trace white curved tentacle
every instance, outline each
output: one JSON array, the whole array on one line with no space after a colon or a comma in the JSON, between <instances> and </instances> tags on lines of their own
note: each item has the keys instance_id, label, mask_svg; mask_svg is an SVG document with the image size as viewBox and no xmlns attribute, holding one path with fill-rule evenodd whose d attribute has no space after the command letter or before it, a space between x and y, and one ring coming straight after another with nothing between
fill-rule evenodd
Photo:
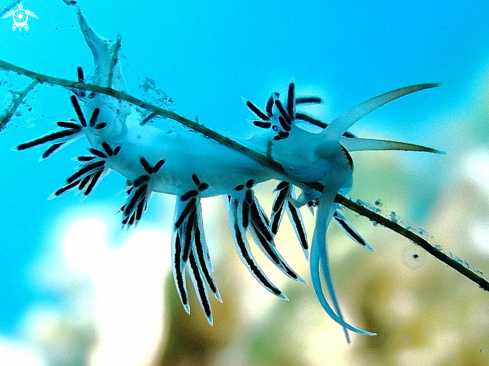
<instances>
[{"instance_id":1,"label":"white curved tentacle","mask_svg":"<svg viewBox=\"0 0 489 366\"><path fill-rule=\"evenodd\" d=\"M387 92L363 102L348 110L332 121L323 133L333 136L341 136L356 122L363 117L371 112L387 103L406 95L422 90L439 86L437 83L424 83L400 88Z\"/></svg>"},{"instance_id":2,"label":"white curved tentacle","mask_svg":"<svg viewBox=\"0 0 489 366\"><path fill-rule=\"evenodd\" d=\"M333 216L334 208L333 204L335 193L332 198L330 194L325 194L319 199L319 203L317 207L317 213L314 233L310 251L310 269L313 286L317 297L324 310L327 312L330 317L344 328L345 335L348 342L350 341L347 330L366 335L377 335L374 333L368 332L355 327L347 323L343 318L336 295L331 277L327 252L327 242L326 235L328 226ZM321 275L326 284L327 289L331 298L332 306L328 302L323 291Z\"/></svg>"},{"instance_id":3,"label":"white curved tentacle","mask_svg":"<svg viewBox=\"0 0 489 366\"><path fill-rule=\"evenodd\" d=\"M396 141L384 140L362 138L340 137L340 143L349 151L360 151L383 150L390 150L413 151L421 152L440 153L444 153L438 150L420 145Z\"/></svg>"}]
</instances>

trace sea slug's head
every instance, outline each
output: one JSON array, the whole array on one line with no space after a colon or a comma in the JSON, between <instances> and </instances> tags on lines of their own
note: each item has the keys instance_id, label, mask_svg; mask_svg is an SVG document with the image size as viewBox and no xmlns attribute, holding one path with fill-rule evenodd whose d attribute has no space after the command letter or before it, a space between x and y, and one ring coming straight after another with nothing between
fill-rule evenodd
<instances>
[{"instance_id":1,"label":"sea slug's head","mask_svg":"<svg viewBox=\"0 0 489 366\"><path fill-rule=\"evenodd\" d=\"M131 107L125 102L103 94L98 94L90 93L82 101L82 107L86 116L91 116L97 108L99 111L96 120L90 122L85 132L88 139L95 144L98 140L103 141L107 140L114 141L120 141L126 136L127 130L126 122L128 116L131 112Z\"/></svg>"},{"instance_id":2,"label":"sea slug's head","mask_svg":"<svg viewBox=\"0 0 489 366\"><path fill-rule=\"evenodd\" d=\"M106 140L109 136L111 140L116 141L123 139L127 131L126 122L127 117L131 112L131 108L129 104L117 98L104 94L87 91L75 91L86 116L91 116L96 109L98 109L97 120L89 124L90 131L87 130L87 136L91 142L97 142L97 140ZM89 83L95 85L111 89L122 92L127 92L127 86L122 74L119 59L119 52L121 44L120 36L115 42L101 36L91 28L87 21L80 10L78 10L78 18L80 26L86 42L91 51L94 62L94 70L93 74L90 78ZM83 70L79 66L78 71L78 82L86 82L83 74Z\"/></svg>"},{"instance_id":3,"label":"sea slug's head","mask_svg":"<svg viewBox=\"0 0 489 366\"><path fill-rule=\"evenodd\" d=\"M333 136L312 131L316 130L324 131L328 125L303 111L301 107L305 107L322 103L322 98L315 96L296 96L294 81L291 81L285 96L281 101L279 93L273 93L268 100L263 110L250 101L244 100L247 106L256 118L252 123L261 129L261 133L253 137L250 141L266 149L265 153L281 164L287 174L293 181L306 182L318 182L341 189L347 190L351 187L353 163L349 154L342 146L339 141L341 134ZM310 130L302 128L300 124L314 127Z\"/></svg>"}]
</instances>

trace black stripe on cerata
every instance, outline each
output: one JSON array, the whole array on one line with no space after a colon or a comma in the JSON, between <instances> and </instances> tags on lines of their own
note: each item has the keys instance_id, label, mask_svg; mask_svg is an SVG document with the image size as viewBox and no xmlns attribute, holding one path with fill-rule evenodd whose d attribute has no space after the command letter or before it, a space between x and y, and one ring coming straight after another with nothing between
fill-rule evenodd
<instances>
[{"instance_id":1,"label":"black stripe on cerata","mask_svg":"<svg viewBox=\"0 0 489 366\"><path fill-rule=\"evenodd\" d=\"M290 117L293 118L294 118L295 95L295 83L293 82L292 81L289 85L288 89L287 102L287 111Z\"/></svg>"},{"instance_id":2,"label":"black stripe on cerata","mask_svg":"<svg viewBox=\"0 0 489 366\"><path fill-rule=\"evenodd\" d=\"M147 184L143 184L143 185L139 187L129 199L125 207L124 212L125 215L129 215L133 210L136 205L139 201L141 197L145 195L147 191Z\"/></svg>"},{"instance_id":3,"label":"black stripe on cerata","mask_svg":"<svg viewBox=\"0 0 489 366\"><path fill-rule=\"evenodd\" d=\"M207 183L200 183L198 186L198 190L202 192L203 191L209 188L209 184Z\"/></svg>"},{"instance_id":4,"label":"black stripe on cerata","mask_svg":"<svg viewBox=\"0 0 489 366\"><path fill-rule=\"evenodd\" d=\"M192 198L187 204L183 210L175 223L175 228L177 229L182 225L186 218L190 213L190 212L196 208L195 203L196 205L196 198Z\"/></svg>"},{"instance_id":5,"label":"black stripe on cerata","mask_svg":"<svg viewBox=\"0 0 489 366\"><path fill-rule=\"evenodd\" d=\"M120 152L121 148L121 146L117 146L114 150L114 156L115 156Z\"/></svg>"},{"instance_id":6,"label":"black stripe on cerata","mask_svg":"<svg viewBox=\"0 0 489 366\"><path fill-rule=\"evenodd\" d=\"M67 179L67 183L71 183L86 173L90 172L92 170L96 171L97 170L105 165L104 161L99 160L92 163L86 165L81 168Z\"/></svg>"},{"instance_id":7,"label":"black stripe on cerata","mask_svg":"<svg viewBox=\"0 0 489 366\"><path fill-rule=\"evenodd\" d=\"M83 190L85 187L89 182L92 177L92 175L87 175L81 180L78 186L79 191L80 190Z\"/></svg>"},{"instance_id":8,"label":"black stripe on cerata","mask_svg":"<svg viewBox=\"0 0 489 366\"><path fill-rule=\"evenodd\" d=\"M287 275L296 280L299 278L298 276L286 262L282 261L281 262L281 263Z\"/></svg>"},{"instance_id":9,"label":"black stripe on cerata","mask_svg":"<svg viewBox=\"0 0 489 366\"><path fill-rule=\"evenodd\" d=\"M280 123L280 124L285 131L290 131L291 129L290 123L289 125L286 120L281 116L280 115L278 119Z\"/></svg>"},{"instance_id":10,"label":"black stripe on cerata","mask_svg":"<svg viewBox=\"0 0 489 366\"><path fill-rule=\"evenodd\" d=\"M89 124L90 127L94 127L98 118L100 111L100 109L99 108L95 108L93 111L90 119Z\"/></svg>"},{"instance_id":11,"label":"black stripe on cerata","mask_svg":"<svg viewBox=\"0 0 489 366\"><path fill-rule=\"evenodd\" d=\"M253 191L250 189L245 192L245 202L249 204L251 204L253 201Z\"/></svg>"},{"instance_id":12,"label":"black stripe on cerata","mask_svg":"<svg viewBox=\"0 0 489 366\"><path fill-rule=\"evenodd\" d=\"M249 205L245 200L242 204L242 226L245 228L247 228L249 224L250 212L250 207Z\"/></svg>"},{"instance_id":13,"label":"black stripe on cerata","mask_svg":"<svg viewBox=\"0 0 489 366\"><path fill-rule=\"evenodd\" d=\"M192 232L194 227L195 221L195 211L193 211L189 216L186 225L184 235L182 238L184 243L182 251L182 260L184 263L188 261L189 256L191 252L192 246Z\"/></svg>"},{"instance_id":14,"label":"black stripe on cerata","mask_svg":"<svg viewBox=\"0 0 489 366\"><path fill-rule=\"evenodd\" d=\"M204 283L201 276L193 253L190 253L190 265L192 270L195 277L195 281L197 285L197 294L204 310L205 315L210 318L211 314L211 309Z\"/></svg>"},{"instance_id":15,"label":"black stripe on cerata","mask_svg":"<svg viewBox=\"0 0 489 366\"><path fill-rule=\"evenodd\" d=\"M253 124L258 127L262 128L266 128L267 129L271 127L272 126L271 122L270 122L255 120L254 122L253 120Z\"/></svg>"},{"instance_id":16,"label":"black stripe on cerata","mask_svg":"<svg viewBox=\"0 0 489 366\"><path fill-rule=\"evenodd\" d=\"M279 131L277 135L274 137L274 141L275 139L276 141L284 139L288 137L289 136L289 132L285 131Z\"/></svg>"},{"instance_id":17,"label":"black stripe on cerata","mask_svg":"<svg viewBox=\"0 0 489 366\"><path fill-rule=\"evenodd\" d=\"M259 118L265 121L269 121L270 119L270 117L268 115L261 111L261 109L259 108L254 104L250 101L247 100L246 103L247 107Z\"/></svg>"},{"instance_id":18,"label":"black stripe on cerata","mask_svg":"<svg viewBox=\"0 0 489 366\"><path fill-rule=\"evenodd\" d=\"M94 155L101 158L107 158L107 155L103 152L94 148L90 148L89 151Z\"/></svg>"},{"instance_id":19,"label":"black stripe on cerata","mask_svg":"<svg viewBox=\"0 0 489 366\"><path fill-rule=\"evenodd\" d=\"M271 245L274 245L271 243L266 241L266 239L262 236L260 232L256 231L256 235L262 245L263 248L273 262L281 267L282 270L289 276L294 279L298 279L298 276L292 269L283 259L278 256L276 252L272 249Z\"/></svg>"},{"instance_id":20,"label":"black stripe on cerata","mask_svg":"<svg viewBox=\"0 0 489 366\"><path fill-rule=\"evenodd\" d=\"M55 192L55 196L59 196L69 190L70 190L75 187L80 183L80 180L77 180L73 182L60 188Z\"/></svg>"},{"instance_id":21,"label":"black stripe on cerata","mask_svg":"<svg viewBox=\"0 0 489 366\"><path fill-rule=\"evenodd\" d=\"M196 224L194 234L196 253L197 259L200 264L201 269L206 281L210 288L213 293L217 293L217 287L211 275L207 266L206 261L205 255L203 250L203 246L201 234L199 227Z\"/></svg>"},{"instance_id":22,"label":"black stripe on cerata","mask_svg":"<svg viewBox=\"0 0 489 366\"><path fill-rule=\"evenodd\" d=\"M61 131L57 131L47 135L41 137L19 145L17 146L17 150L23 150L37 146L57 139L66 137L70 136L74 134L79 131L69 130L63 130Z\"/></svg>"},{"instance_id":23,"label":"black stripe on cerata","mask_svg":"<svg viewBox=\"0 0 489 366\"><path fill-rule=\"evenodd\" d=\"M296 280L299 278L298 276L292 269L285 261L281 260L281 265L282 265L285 272L288 276Z\"/></svg>"},{"instance_id":24,"label":"black stripe on cerata","mask_svg":"<svg viewBox=\"0 0 489 366\"><path fill-rule=\"evenodd\" d=\"M135 220L135 218L134 214L129 215L131 216L127 216L122 222L124 227L124 225L127 225L128 227L131 226L132 226Z\"/></svg>"},{"instance_id":25,"label":"black stripe on cerata","mask_svg":"<svg viewBox=\"0 0 489 366\"><path fill-rule=\"evenodd\" d=\"M88 196L90 194L100 178L102 174L102 171L99 171L92 175L91 178L90 182L88 185L84 193L84 196Z\"/></svg>"},{"instance_id":26,"label":"black stripe on cerata","mask_svg":"<svg viewBox=\"0 0 489 366\"><path fill-rule=\"evenodd\" d=\"M133 212L130 216L129 221L127 222L129 226L132 226L134 223L136 218L134 213Z\"/></svg>"},{"instance_id":27,"label":"black stripe on cerata","mask_svg":"<svg viewBox=\"0 0 489 366\"><path fill-rule=\"evenodd\" d=\"M274 251L270 248L270 244L256 227L255 228L255 233L257 238L260 242L263 249L269 256L272 261L276 264L281 264L282 261L280 259L277 255L275 251Z\"/></svg>"},{"instance_id":28,"label":"black stripe on cerata","mask_svg":"<svg viewBox=\"0 0 489 366\"><path fill-rule=\"evenodd\" d=\"M268 242L259 231L258 232L255 227L255 233L257 238L260 242L264 251L268 254L269 258L277 265L281 268L280 269L290 277L297 280L298 276L286 262L281 258L279 256L276 251L273 250L273 242Z\"/></svg>"},{"instance_id":29,"label":"black stripe on cerata","mask_svg":"<svg viewBox=\"0 0 489 366\"><path fill-rule=\"evenodd\" d=\"M181 249L182 251L179 235L178 233L175 233L176 236L175 241L175 252L173 260L174 260L174 266L176 274L175 275L176 277L177 287L183 304L186 305L188 304L188 299L183 277L184 273L180 270L181 266Z\"/></svg>"},{"instance_id":30,"label":"black stripe on cerata","mask_svg":"<svg viewBox=\"0 0 489 366\"><path fill-rule=\"evenodd\" d=\"M86 162L90 161L94 159L96 159L96 157L94 156L80 156L76 158L78 161L82 162Z\"/></svg>"},{"instance_id":31,"label":"black stripe on cerata","mask_svg":"<svg viewBox=\"0 0 489 366\"><path fill-rule=\"evenodd\" d=\"M283 261L281 262L284 269L287 274L288 275L292 278L297 280L298 279L298 275Z\"/></svg>"},{"instance_id":32,"label":"black stripe on cerata","mask_svg":"<svg viewBox=\"0 0 489 366\"><path fill-rule=\"evenodd\" d=\"M243 190L245 187L245 185L243 184L241 184L237 186L234 188L234 190L239 191Z\"/></svg>"},{"instance_id":33,"label":"black stripe on cerata","mask_svg":"<svg viewBox=\"0 0 489 366\"><path fill-rule=\"evenodd\" d=\"M271 230L273 234L277 234L279 228L279 224L283 214L283 205L282 207L281 205L280 210L278 210L273 218Z\"/></svg>"},{"instance_id":34,"label":"black stripe on cerata","mask_svg":"<svg viewBox=\"0 0 489 366\"><path fill-rule=\"evenodd\" d=\"M290 183L286 181L282 181L277 185L276 190L282 190L288 188L289 188Z\"/></svg>"},{"instance_id":35,"label":"black stripe on cerata","mask_svg":"<svg viewBox=\"0 0 489 366\"><path fill-rule=\"evenodd\" d=\"M99 130L104 128L108 125L107 124L106 122L101 122L95 125L95 129Z\"/></svg>"},{"instance_id":36,"label":"black stripe on cerata","mask_svg":"<svg viewBox=\"0 0 489 366\"><path fill-rule=\"evenodd\" d=\"M305 231L298 213L298 209L290 202L288 202L288 207L292 217L292 223L296 229L296 231L298 234L300 243L303 249L306 250L308 249L308 244Z\"/></svg>"},{"instance_id":37,"label":"black stripe on cerata","mask_svg":"<svg viewBox=\"0 0 489 366\"><path fill-rule=\"evenodd\" d=\"M84 74L83 70L81 66L78 66L77 69L77 77L79 82L84 82Z\"/></svg>"},{"instance_id":38,"label":"black stripe on cerata","mask_svg":"<svg viewBox=\"0 0 489 366\"><path fill-rule=\"evenodd\" d=\"M144 212L146 208L146 199L144 199L139 202L139 203L136 210L136 220L138 221L141 219L142 215Z\"/></svg>"},{"instance_id":39,"label":"black stripe on cerata","mask_svg":"<svg viewBox=\"0 0 489 366\"><path fill-rule=\"evenodd\" d=\"M282 207L288 193L288 190L284 189L277 194L277 195L274 203L272 209L273 212L278 212Z\"/></svg>"},{"instance_id":40,"label":"black stripe on cerata","mask_svg":"<svg viewBox=\"0 0 489 366\"><path fill-rule=\"evenodd\" d=\"M337 223L339 223L344 230L356 241L360 244L364 246L368 245L367 244L364 239L360 236L341 218L336 215L334 215Z\"/></svg>"},{"instance_id":41,"label":"black stripe on cerata","mask_svg":"<svg viewBox=\"0 0 489 366\"><path fill-rule=\"evenodd\" d=\"M159 160L154 166L153 169L154 173L157 173L163 165L165 162L165 160L161 159L163 160Z\"/></svg>"},{"instance_id":42,"label":"black stripe on cerata","mask_svg":"<svg viewBox=\"0 0 489 366\"><path fill-rule=\"evenodd\" d=\"M200 181L197 175L194 172L191 177L195 185L199 185L200 183Z\"/></svg>"},{"instance_id":43,"label":"black stripe on cerata","mask_svg":"<svg viewBox=\"0 0 489 366\"><path fill-rule=\"evenodd\" d=\"M274 94L273 94L268 98L265 109L267 114L271 116L272 114L273 116L273 110L274 98Z\"/></svg>"},{"instance_id":44,"label":"black stripe on cerata","mask_svg":"<svg viewBox=\"0 0 489 366\"><path fill-rule=\"evenodd\" d=\"M60 127L73 130L80 131L81 129L81 128L78 124L71 122L63 121L59 121L55 123Z\"/></svg>"},{"instance_id":45,"label":"black stripe on cerata","mask_svg":"<svg viewBox=\"0 0 489 366\"><path fill-rule=\"evenodd\" d=\"M246 188L252 188L253 184L254 186L255 181L253 179L249 179L246 183Z\"/></svg>"},{"instance_id":46,"label":"black stripe on cerata","mask_svg":"<svg viewBox=\"0 0 489 366\"><path fill-rule=\"evenodd\" d=\"M109 144L105 141L103 143L102 141L102 146L104 150L107 154L109 156L113 156L114 153L112 149Z\"/></svg>"},{"instance_id":47,"label":"black stripe on cerata","mask_svg":"<svg viewBox=\"0 0 489 366\"><path fill-rule=\"evenodd\" d=\"M315 96L311 96L307 97L300 97L296 98L296 104L318 104L322 103L322 98Z\"/></svg>"},{"instance_id":48,"label":"black stripe on cerata","mask_svg":"<svg viewBox=\"0 0 489 366\"><path fill-rule=\"evenodd\" d=\"M80 122L83 127L87 127L87 123L79 104L78 100L77 100L76 96L72 95L70 98L75 111L78 117Z\"/></svg>"},{"instance_id":49,"label":"black stripe on cerata","mask_svg":"<svg viewBox=\"0 0 489 366\"><path fill-rule=\"evenodd\" d=\"M259 282L273 293L278 295L283 293L271 283L263 274L260 269L256 266L255 262L251 258L250 254L247 250L237 223L235 223L234 227L236 235L236 242L239 250L247 265L253 274L259 281Z\"/></svg>"},{"instance_id":50,"label":"black stripe on cerata","mask_svg":"<svg viewBox=\"0 0 489 366\"><path fill-rule=\"evenodd\" d=\"M63 146L65 142L59 142L61 143L56 143L47 148L43 154L42 153L42 158L44 159L48 157L58 149L62 146Z\"/></svg>"},{"instance_id":51,"label":"black stripe on cerata","mask_svg":"<svg viewBox=\"0 0 489 366\"><path fill-rule=\"evenodd\" d=\"M153 168L149 163L144 157L141 157L140 160L140 162L143 167L148 174L152 174L154 172L153 169Z\"/></svg>"},{"instance_id":52,"label":"black stripe on cerata","mask_svg":"<svg viewBox=\"0 0 489 366\"><path fill-rule=\"evenodd\" d=\"M262 215L260 215L256 202L253 202L251 206L251 217L253 226L259 231L261 235L263 235L268 242L271 242L273 239L272 235L268 227L263 220L263 219Z\"/></svg>"},{"instance_id":53,"label":"black stripe on cerata","mask_svg":"<svg viewBox=\"0 0 489 366\"><path fill-rule=\"evenodd\" d=\"M275 104L280 113L285 119L290 126L291 123L291 117L285 109L279 99L275 99Z\"/></svg>"},{"instance_id":54,"label":"black stripe on cerata","mask_svg":"<svg viewBox=\"0 0 489 366\"><path fill-rule=\"evenodd\" d=\"M325 128L329 125L305 113L299 112L297 112L295 118L298 120L302 120L310 123L314 125L323 128Z\"/></svg>"},{"instance_id":55,"label":"black stripe on cerata","mask_svg":"<svg viewBox=\"0 0 489 366\"><path fill-rule=\"evenodd\" d=\"M133 186L137 188L138 187L145 183L146 183L150 180L150 176L148 175L141 175L140 177L136 178L133 182Z\"/></svg>"},{"instance_id":56,"label":"black stripe on cerata","mask_svg":"<svg viewBox=\"0 0 489 366\"><path fill-rule=\"evenodd\" d=\"M180 197L181 201L185 201L192 197L196 197L197 196L199 192L196 190L190 190L185 193Z\"/></svg>"}]
</instances>

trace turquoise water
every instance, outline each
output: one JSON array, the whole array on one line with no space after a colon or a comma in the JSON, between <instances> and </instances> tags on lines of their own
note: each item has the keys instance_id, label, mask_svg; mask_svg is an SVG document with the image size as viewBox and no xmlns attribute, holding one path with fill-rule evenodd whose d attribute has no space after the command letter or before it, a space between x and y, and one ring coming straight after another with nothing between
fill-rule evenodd
<instances>
[{"instance_id":1,"label":"turquoise water","mask_svg":"<svg viewBox=\"0 0 489 366\"><path fill-rule=\"evenodd\" d=\"M489 29L487 25L489 3L468 1L364 1L225 1L176 1L135 1L78 2L89 21L100 34L112 38L122 34L123 72L131 90L136 90L144 77L150 77L173 98L178 113L225 132L252 136L254 130L245 120L250 117L240 96L256 101L265 101L272 91L285 89L292 77L296 82L299 93L321 95L326 101L319 111L325 120L331 119L350 107L370 97L401 86L424 82L441 82L443 87L407 97L382 108L358 124L356 131L378 137L397 139L433 146L450 153L451 145L442 145L437 139L439 129L449 128L452 121L445 121L465 105L478 102L468 99L487 81ZM65 300L55 293L46 290L36 272L38 263L49 260L55 239L62 229L63 215L102 203L111 205L107 212L115 212L121 203L121 181L111 177L116 187L105 181L87 201L81 202L69 194L55 200L45 200L71 172L74 163L68 159L82 151L82 145L68 147L54 157L37 164L40 151L14 152L11 147L53 129L52 122L71 116L68 93L58 89L52 94L43 86L32 102L34 111L13 121L10 127L0 134L0 174L1 188L0 211L0 337L9 338L22 337L21 330L32 305L62 307ZM0 59L48 75L75 79L77 66L82 65L88 74L91 68L91 58L77 25L75 11L60 1L25 1L22 6L38 16L29 18L29 30L12 31L12 18L0 19ZM442 174L435 173L434 181L442 179ZM420 206L432 199L433 193ZM151 221L151 212L145 220Z\"/></svg>"}]
</instances>

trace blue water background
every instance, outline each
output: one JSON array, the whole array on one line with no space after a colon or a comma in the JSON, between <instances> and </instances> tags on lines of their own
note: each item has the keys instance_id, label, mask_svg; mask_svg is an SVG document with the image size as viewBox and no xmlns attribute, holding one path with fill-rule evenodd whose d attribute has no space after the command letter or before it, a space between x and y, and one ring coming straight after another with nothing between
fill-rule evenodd
<instances>
[{"instance_id":1,"label":"blue water background","mask_svg":"<svg viewBox=\"0 0 489 366\"><path fill-rule=\"evenodd\" d=\"M450 152L450 146L436 146L438 130L451 127L445 119L463 106L475 102L469 99L487 77L489 54L488 1L217 1L183 1L78 1L89 21L99 33L111 38L123 35L123 71L130 89L134 90L145 76L152 77L175 101L177 112L189 118L199 116L199 121L219 130L237 134L252 135L253 129L245 120L251 116L244 106L241 95L260 104L275 90L284 90L293 77L299 92L320 94L326 101L320 112L327 121L357 103L391 89L421 82L442 82L443 87L410 96L384 107L359 122L356 130L378 137L399 139L431 145ZM46 252L59 231L60 215L69 210L103 202L110 204L109 212L115 212L121 203L122 196L114 196L122 187L103 183L91 199L81 202L70 194L55 200L45 200L70 173L74 163L68 159L85 151L81 144L41 163L37 163L41 150L19 152L10 150L16 145L51 130L53 121L73 116L69 103L69 93L58 89L52 93L44 87L33 103L43 111L14 121L12 126L0 134L0 336L15 337L29 308L34 304L43 303L60 306L61 299L39 288L32 268ZM25 0L23 5L39 17L29 19L29 31L11 31L12 19L0 19L0 59L46 74L71 79L75 78L77 66L83 65L88 72L91 68L91 57L79 31L74 10L55 0Z\"/></svg>"}]
</instances>

